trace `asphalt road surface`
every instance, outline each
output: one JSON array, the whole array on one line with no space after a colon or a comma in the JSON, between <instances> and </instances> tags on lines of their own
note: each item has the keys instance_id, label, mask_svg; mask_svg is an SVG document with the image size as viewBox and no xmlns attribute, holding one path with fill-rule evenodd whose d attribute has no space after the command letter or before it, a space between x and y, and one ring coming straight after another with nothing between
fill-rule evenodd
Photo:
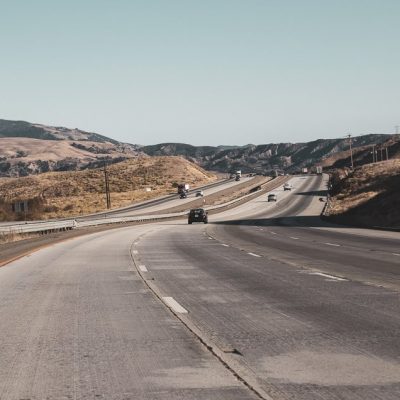
<instances>
[{"instance_id":1,"label":"asphalt road surface","mask_svg":"<svg viewBox=\"0 0 400 400\"><path fill-rule=\"evenodd\" d=\"M278 202L267 202L264 196L220 214L210 216L210 224L188 225L185 220L118 229L76 238L38 251L0 269L0 399L208 399L261 399L341 400L400 399L400 325L399 302L400 234L339 227L323 223L317 216L324 204L318 200L326 186L321 176L293 178L293 191L277 190Z\"/></svg>"}]
</instances>

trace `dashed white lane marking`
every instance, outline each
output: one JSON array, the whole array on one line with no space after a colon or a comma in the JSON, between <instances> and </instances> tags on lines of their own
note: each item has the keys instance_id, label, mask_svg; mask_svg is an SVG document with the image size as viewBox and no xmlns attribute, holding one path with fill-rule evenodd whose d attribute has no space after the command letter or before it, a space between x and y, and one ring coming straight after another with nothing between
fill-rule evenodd
<instances>
[{"instance_id":1,"label":"dashed white lane marking","mask_svg":"<svg viewBox=\"0 0 400 400\"><path fill-rule=\"evenodd\" d=\"M220 246L229 247L229 245L225 244L220 244L222 245Z\"/></svg>"},{"instance_id":2,"label":"dashed white lane marking","mask_svg":"<svg viewBox=\"0 0 400 400\"><path fill-rule=\"evenodd\" d=\"M248 252L250 253L246 253L248 254L255 257L262 257L259 255L254 253Z\"/></svg>"},{"instance_id":3,"label":"dashed white lane marking","mask_svg":"<svg viewBox=\"0 0 400 400\"><path fill-rule=\"evenodd\" d=\"M209 240L213 240L213 238L212 237L208 237Z\"/></svg>"},{"instance_id":4,"label":"dashed white lane marking","mask_svg":"<svg viewBox=\"0 0 400 400\"><path fill-rule=\"evenodd\" d=\"M178 313L182 313L185 314L189 312L183 307L172 297L162 297L162 299L167 306L171 308L174 312Z\"/></svg>"},{"instance_id":5,"label":"dashed white lane marking","mask_svg":"<svg viewBox=\"0 0 400 400\"><path fill-rule=\"evenodd\" d=\"M278 233L270 231L271 234L276 235Z\"/></svg>"},{"instance_id":6,"label":"dashed white lane marking","mask_svg":"<svg viewBox=\"0 0 400 400\"><path fill-rule=\"evenodd\" d=\"M139 265L139 268L141 272L148 272L148 271L145 265Z\"/></svg>"},{"instance_id":7,"label":"dashed white lane marking","mask_svg":"<svg viewBox=\"0 0 400 400\"><path fill-rule=\"evenodd\" d=\"M392 253L392 255L399 256L400 256L400 254L398 253Z\"/></svg>"},{"instance_id":8,"label":"dashed white lane marking","mask_svg":"<svg viewBox=\"0 0 400 400\"><path fill-rule=\"evenodd\" d=\"M327 242L323 244L336 247L338 247L342 246L339 244L331 243Z\"/></svg>"},{"instance_id":9,"label":"dashed white lane marking","mask_svg":"<svg viewBox=\"0 0 400 400\"><path fill-rule=\"evenodd\" d=\"M330 279L328 280L343 281L347 281L347 279L342 278L327 274L319 272L311 272L310 275L316 275L324 277Z\"/></svg>"},{"instance_id":10,"label":"dashed white lane marking","mask_svg":"<svg viewBox=\"0 0 400 400\"><path fill-rule=\"evenodd\" d=\"M297 237L288 237L295 240L299 240L299 238Z\"/></svg>"},{"instance_id":11,"label":"dashed white lane marking","mask_svg":"<svg viewBox=\"0 0 400 400\"><path fill-rule=\"evenodd\" d=\"M132 253L134 254L138 254L138 251L137 250L133 250Z\"/></svg>"}]
</instances>

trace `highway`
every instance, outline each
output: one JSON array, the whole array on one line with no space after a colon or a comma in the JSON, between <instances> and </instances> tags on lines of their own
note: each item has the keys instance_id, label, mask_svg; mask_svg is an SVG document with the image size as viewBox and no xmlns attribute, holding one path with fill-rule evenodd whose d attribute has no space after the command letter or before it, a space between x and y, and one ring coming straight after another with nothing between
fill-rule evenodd
<instances>
[{"instance_id":1,"label":"highway","mask_svg":"<svg viewBox=\"0 0 400 400\"><path fill-rule=\"evenodd\" d=\"M195 199L195 194L197 190L203 190L204 195L205 197L223 190L230 189L243 183L251 181L251 178L243 177L240 181L230 180L217 181L207 185L189 190L187 199L180 199L178 194L176 193L151 200L144 201L133 205L117 209L113 209L106 212L103 212L77 218L78 221L85 221L97 218L103 215L123 217L126 216L142 215L144 211L146 213L158 213L170 208L187 204Z\"/></svg>"},{"instance_id":2,"label":"highway","mask_svg":"<svg viewBox=\"0 0 400 400\"><path fill-rule=\"evenodd\" d=\"M17 233L47 231L61 229L72 229L78 226L88 226L107 223L114 223L125 219L125 222L143 216L169 214L171 209L177 208L181 210L190 208L190 203L196 199L195 194L197 190L203 190L205 203L208 196L227 191L240 187L252 184L252 178L244 177L241 181L229 180L218 181L189 191L187 199L180 199L177 193L137 203L126 207L113 209L88 215L80 216L73 218L66 218L30 221L26 221L0 222L0 232L9 233L14 230Z\"/></svg>"},{"instance_id":3,"label":"highway","mask_svg":"<svg viewBox=\"0 0 400 400\"><path fill-rule=\"evenodd\" d=\"M0 268L0 399L199 399L254 399L347 400L398 399L400 395L400 233L341 227L323 222L318 217L324 203L318 200L327 185L321 176L292 178L293 191L275 190L278 202L267 202L264 196L210 217L210 224L188 225L184 219L105 231L69 240L40 250Z\"/></svg>"}]
</instances>

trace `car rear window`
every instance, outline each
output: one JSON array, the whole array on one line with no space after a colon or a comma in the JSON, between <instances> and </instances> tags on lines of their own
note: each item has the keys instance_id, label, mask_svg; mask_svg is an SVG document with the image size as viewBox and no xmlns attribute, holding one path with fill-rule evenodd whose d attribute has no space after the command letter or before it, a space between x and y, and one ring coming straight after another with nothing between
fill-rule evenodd
<instances>
[{"instance_id":1,"label":"car rear window","mask_svg":"<svg viewBox=\"0 0 400 400\"><path fill-rule=\"evenodd\" d=\"M191 209L190 214L203 214L204 212L204 210L202 209L194 209L196 210L192 210Z\"/></svg>"}]
</instances>

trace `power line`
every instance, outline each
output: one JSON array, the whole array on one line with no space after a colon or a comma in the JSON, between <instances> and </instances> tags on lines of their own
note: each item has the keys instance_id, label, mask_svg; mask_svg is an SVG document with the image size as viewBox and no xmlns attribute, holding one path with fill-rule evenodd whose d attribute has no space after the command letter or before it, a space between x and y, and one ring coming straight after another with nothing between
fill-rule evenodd
<instances>
[{"instance_id":1,"label":"power line","mask_svg":"<svg viewBox=\"0 0 400 400\"><path fill-rule=\"evenodd\" d=\"M354 169L353 159L352 144L351 134L349 134L347 135L349 142L349 146L351 162L351 169Z\"/></svg>"},{"instance_id":2,"label":"power line","mask_svg":"<svg viewBox=\"0 0 400 400\"><path fill-rule=\"evenodd\" d=\"M107 209L110 209L111 207L111 202L109 185L109 181L107 167L106 160L104 163L104 171L105 187L106 201Z\"/></svg>"}]
</instances>

